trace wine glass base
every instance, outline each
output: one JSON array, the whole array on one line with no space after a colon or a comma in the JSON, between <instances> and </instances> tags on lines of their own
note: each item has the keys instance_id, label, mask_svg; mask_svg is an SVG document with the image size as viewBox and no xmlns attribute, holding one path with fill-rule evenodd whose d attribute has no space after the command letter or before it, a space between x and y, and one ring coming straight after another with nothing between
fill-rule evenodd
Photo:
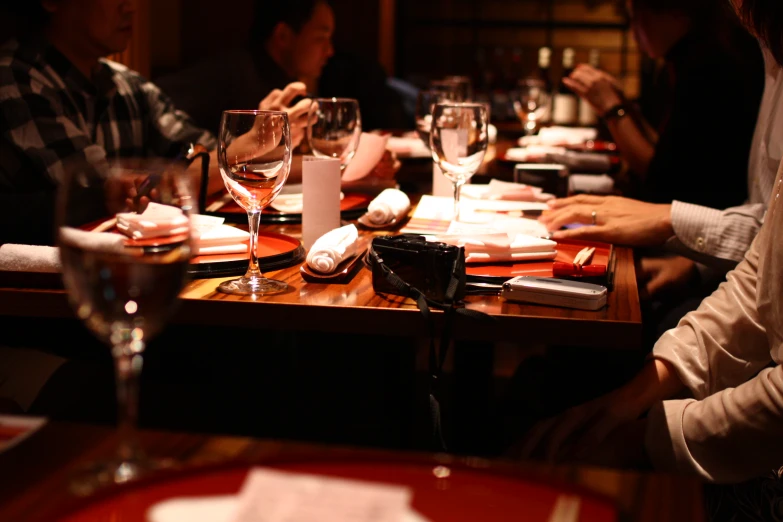
<instances>
[{"instance_id":1,"label":"wine glass base","mask_svg":"<svg viewBox=\"0 0 783 522\"><path fill-rule=\"evenodd\" d=\"M248 295L255 296L270 295L282 293L289 289L289 285L281 281L260 277L252 278L242 277L241 278L223 282L218 286L217 290L224 293L235 295Z\"/></svg>"},{"instance_id":2,"label":"wine glass base","mask_svg":"<svg viewBox=\"0 0 783 522\"><path fill-rule=\"evenodd\" d=\"M94 462L78 469L72 474L69 485L71 492L78 496L87 496L107 487L125 484L151 475L157 472L174 468L174 461L170 459L151 459L144 457L137 457L124 460L118 459Z\"/></svg>"}]
</instances>

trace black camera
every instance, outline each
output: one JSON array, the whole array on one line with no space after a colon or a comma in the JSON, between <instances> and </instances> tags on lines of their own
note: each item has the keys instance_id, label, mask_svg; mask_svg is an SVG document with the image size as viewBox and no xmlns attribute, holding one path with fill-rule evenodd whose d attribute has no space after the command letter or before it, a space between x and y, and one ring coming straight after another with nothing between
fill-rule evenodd
<instances>
[{"instance_id":1,"label":"black camera","mask_svg":"<svg viewBox=\"0 0 783 522\"><path fill-rule=\"evenodd\" d=\"M444 302L448 287L453 277L457 277L457 288L454 298L456 302L464 297L466 280L464 248L437 242L427 241L423 236L412 234L380 236L373 238L370 252L368 257L372 272L372 285L375 292L397 295L405 295L402 290L391 283L382 265L386 266L407 284L417 289L433 301Z\"/></svg>"}]
</instances>

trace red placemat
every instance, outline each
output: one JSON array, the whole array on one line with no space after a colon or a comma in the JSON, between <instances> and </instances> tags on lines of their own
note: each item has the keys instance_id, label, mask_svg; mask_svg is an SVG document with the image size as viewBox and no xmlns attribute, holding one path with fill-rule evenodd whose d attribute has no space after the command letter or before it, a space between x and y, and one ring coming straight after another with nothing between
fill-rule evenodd
<instances>
[{"instance_id":1,"label":"red placemat","mask_svg":"<svg viewBox=\"0 0 783 522\"><path fill-rule=\"evenodd\" d=\"M618 518L617 508L609 500L592 493L569 486L475 469L446 468L412 464L411 463L365 462L328 462L275 464L271 468L288 471L405 486L412 490L412 509L421 517L432 522L486 521L545 522L552 520L558 502L567 501L578 506L574 517L567 519L574 522L615 522ZM88 499L74 511L59 519L65 522L92 522L100 520L121 520L125 522L148 522L146 516L149 509L159 502L178 497L232 495L237 493L245 479L249 467L198 472L189 472L164 480L156 480L118 488L113 492Z\"/></svg>"}]
</instances>

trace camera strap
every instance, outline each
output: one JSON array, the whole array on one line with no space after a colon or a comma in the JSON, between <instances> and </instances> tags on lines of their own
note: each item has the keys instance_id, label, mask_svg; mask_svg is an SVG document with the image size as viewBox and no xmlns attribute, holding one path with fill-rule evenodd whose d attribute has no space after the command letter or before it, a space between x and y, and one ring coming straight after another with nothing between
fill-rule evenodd
<instances>
[{"instance_id":1,"label":"camera strap","mask_svg":"<svg viewBox=\"0 0 783 522\"><path fill-rule=\"evenodd\" d=\"M385 264L376 252L371 247L368 253L383 272L387 281L403 295L415 300L419 309L427 323L430 341L428 362L430 378L429 402L432 426L433 443L439 451L448 451L443 433L441 415L440 388L443 369L451 342L455 316L459 315L484 320L494 321L493 317L485 313L457 306L455 296L459 286L461 277L465 270L464 256L459 256L452 266L450 280L446 290L443 302L439 302L426 297L423 292L407 283ZM439 309L444 311L444 322L440 337L440 342L436 343L435 325L431 315L431 307Z\"/></svg>"}]
</instances>

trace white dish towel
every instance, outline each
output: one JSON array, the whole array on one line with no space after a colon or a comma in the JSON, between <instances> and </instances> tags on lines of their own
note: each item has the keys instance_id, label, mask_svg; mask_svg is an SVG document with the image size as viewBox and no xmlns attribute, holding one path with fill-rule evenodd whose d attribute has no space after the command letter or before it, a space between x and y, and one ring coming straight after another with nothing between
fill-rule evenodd
<instances>
[{"instance_id":1,"label":"white dish towel","mask_svg":"<svg viewBox=\"0 0 783 522\"><path fill-rule=\"evenodd\" d=\"M383 225L400 220L409 212L411 205L409 197L399 189L387 188L382 191L377 197L372 200L368 206L367 216L371 223L378 225Z\"/></svg>"},{"instance_id":2,"label":"white dish towel","mask_svg":"<svg viewBox=\"0 0 783 522\"><path fill-rule=\"evenodd\" d=\"M307 265L313 270L322 274L328 274L333 272L340 263L356 254L358 247L358 230L355 225L351 224L327 232L316 240L308 253L306 260Z\"/></svg>"}]
</instances>

